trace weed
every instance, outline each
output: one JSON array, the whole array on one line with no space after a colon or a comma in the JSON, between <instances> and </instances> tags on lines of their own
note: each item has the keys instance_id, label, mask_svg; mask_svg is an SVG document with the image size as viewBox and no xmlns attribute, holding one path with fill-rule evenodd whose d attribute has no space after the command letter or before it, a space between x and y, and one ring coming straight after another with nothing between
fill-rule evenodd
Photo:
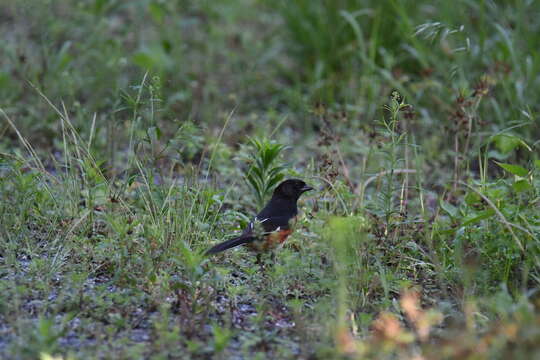
<instances>
[{"instance_id":1,"label":"weed","mask_svg":"<svg viewBox=\"0 0 540 360\"><path fill-rule=\"evenodd\" d=\"M274 186L284 179L284 173L285 167L279 164L279 158L286 146L273 142L267 139L258 139L252 138L249 142L252 149L248 159L250 166L245 175L247 181L253 190L258 208L262 208L273 190Z\"/></svg>"}]
</instances>

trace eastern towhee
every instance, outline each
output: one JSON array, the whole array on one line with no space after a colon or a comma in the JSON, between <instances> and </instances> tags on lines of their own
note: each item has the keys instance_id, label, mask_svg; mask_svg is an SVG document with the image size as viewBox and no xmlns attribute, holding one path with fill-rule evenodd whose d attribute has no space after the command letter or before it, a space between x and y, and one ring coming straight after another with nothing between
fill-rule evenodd
<instances>
[{"instance_id":1,"label":"eastern towhee","mask_svg":"<svg viewBox=\"0 0 540 360\"><path fill-rule=\"evenodd\" d=\"M298 213L297 201L304 192L314 189L301 180L295 179L288 179L279 184L274 191L271 199L263 209L256 217L254 221L249 223L240 236L218 244L206 251L206 255L210 255L244 244L258 252L271 250L283 243L292 232L295 220ZM262 227L259 233L257 227ZM258 261L261 260L257 255Z\"/></svg>"}]
</instances>

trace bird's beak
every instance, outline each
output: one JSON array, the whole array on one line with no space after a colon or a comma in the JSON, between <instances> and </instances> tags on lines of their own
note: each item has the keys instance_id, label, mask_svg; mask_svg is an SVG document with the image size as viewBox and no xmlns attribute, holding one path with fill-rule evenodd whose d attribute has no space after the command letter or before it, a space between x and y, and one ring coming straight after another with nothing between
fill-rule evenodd
<instances>
[{"instance_id":1,"label":"bird's beak","mask_svg":"<svg viewBox=\"0 0 540 360\"><path fill-rule=\"evenodd\" d=\"M300 189L302 193L305 192L312 190L313 190L313 188L307 185L305 185Z\"/></svg>"}]
</instances>

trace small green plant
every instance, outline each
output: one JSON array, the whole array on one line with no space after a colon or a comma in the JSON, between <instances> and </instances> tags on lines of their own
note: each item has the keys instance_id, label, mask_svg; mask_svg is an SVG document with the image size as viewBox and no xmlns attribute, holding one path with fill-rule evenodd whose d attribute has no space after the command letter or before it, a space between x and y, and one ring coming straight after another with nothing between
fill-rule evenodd
<instances>
[{"instance_id":1,"label":"small green plant","mask_svg":"<svg viewBox=\"0 0 540 360\"><path fill-rule=\"evenodd\" d=\"M30 358L35 358L39 354L52 354L57 353L60 347L59 342L60 338L65 335L65 324L73 318L73 314L67 314L63 320L62 324L56 327L52 319L41 316L38 318L34 328L29 331L25 336L27 336L27 342L23 347L22 352Z\"/></svg>"},{"instance_id":2,"label":"small green plant","mask_svg":"<svg viewBox=\"0 0 540 360\"><path fill-rule=\"evenodd\" d=\"M408 187L406 178L398 189L396 186L396 175L400 173L407 173L413 171L409 169L399 169L404 166L407 167L407 161L405 148L407 134L402 129L400 125L400 113L411 106L406 104L403 98L398 92L394 90L391 95L391 100L389 105L385 105L385 110L389 112L389 117L385 117L381 122L382 126L381 132L386 141L382 148L383 162L384 167L379 173L378 177L384 178L384 184L379 195L379 202L377 212L385 219L385 226L384 235L388 236L392 230L396 222L396 217L404 211L404 204L407 197L406 191ZM400 189L399 202L399 207L396 203L396 190Z\"/></svg>"},{"instance_id":3,"label":"small green plant","mask_svg":"<svg viewBox=\"0 0 540 360\"><path fill-rule=\"evenodd\" d=\"M232 336L230 329L218 326L220 325L216 325L216 324L212 326L212 331L214 338L214 350L216 354L220 353L225 349L229 342Z\"/></svg>"},{"instance_id":4,"label":"small green plant","mask_svg":"<svg viewBox=\"0 0 540 360\"><path fill-rule=\"evenodd\" d=\"M252 138L249 142L251 149L248 160L252 164L245 175L246 180L251 186L255 196L258 207L262 207L269 195L273 187L284 178L284 174L285 166L280 164L279 157L285 148L284 145L265 139L258 139Z\"/></svg>"}]
</instances>

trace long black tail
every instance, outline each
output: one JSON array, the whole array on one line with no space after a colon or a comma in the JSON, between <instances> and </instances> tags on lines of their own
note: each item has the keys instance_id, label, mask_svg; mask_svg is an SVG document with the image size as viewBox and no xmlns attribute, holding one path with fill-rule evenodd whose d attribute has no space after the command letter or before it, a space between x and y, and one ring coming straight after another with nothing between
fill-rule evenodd
<instances>
[{"instance_id":1,"label":"long black tail","mask_svg":"<svg viewBox=\"0 0 540 360\"><path fill-rule=\"evenodd\" d=\"M221 243L216 245L205 252L205 255L210 255L215 254L228 249L244 244L254 241L254 237L250 236L239 236L241 237L234 238Z\"/></svg>"}]
</instances>

